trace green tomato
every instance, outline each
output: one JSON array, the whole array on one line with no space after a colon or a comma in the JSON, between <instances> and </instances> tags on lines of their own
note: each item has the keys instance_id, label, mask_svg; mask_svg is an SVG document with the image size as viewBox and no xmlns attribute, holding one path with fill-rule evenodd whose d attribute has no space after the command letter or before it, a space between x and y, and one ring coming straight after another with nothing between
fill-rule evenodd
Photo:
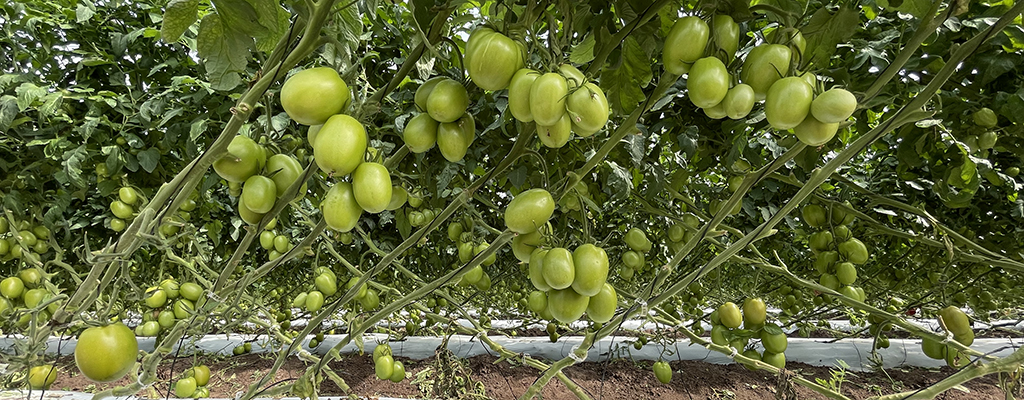
<instances>
[{"instance_id":1,"label":"green tomato","mask_svg":"<svg viewBox=\"0 0 1024 400\"><path fill-rule=\"evenodd\" d=\"M524 47L515 41L500 33L491 31L469 36L471 41L467 45L467 50L464 61L471 79L481 89L493 91L500 90L508 87L511 80L516 72L524 66Z\"/></svg>"},{"instance_id":2,"label":"green tomato","mask_svg":"<svg viewBox=\"0 0 1024 400\"><path fill-rule=\"evenodd\" d=\"M570 287L575 278L575 269L571 252L564 248L554 248L547 252L543 261L543 272L544 281L553 289L565 289Z\"/></svg>"},{"instance_id":3,"label":"green tomato","mask_svg":"<svg viewBox=\"0 0 1024 400\"><path fill-rule=\"evenodd\" d=\"M581 295L586 296L596 296L601 292L605 285L607 279L609 268L609 262L606 252L601 248L589 243L580 246L573 252L572 256L574 271L574 277L571 285L572 289Z\"/></svg>"},{"instance_id":4,"label":"green tomato","mask_svg":"<svg viewBox=\"0 0 1024 400\"><path fill-rule=\"evenodd\" d=\"M570 323L579 319L586 311L589 304L590 297L580 295L570 288L570 289L553 290L549 292L548 310L555 319L563 323Z\"/></svg>"},{"instance_id":5,"label":"green tomato","mask_svg":"<svg viewBox=\"0 0 1024 400\"><path fill-rule=\"evenodd\" d=\"M342 114L338 114L329 118L318 133L316 141L313 145L314 157L318 166L323 172L340 177L348 174L355 170L363 160L367 147L367 135L364 126L350 116Z\"/></svg>"},{"instance_id":6,"label":"green tomato","mask_svg":"<svg viewBox=\"0 0 1024 400\"><path fill-rule=\"evenodd\" d=\"M764 44L753 48L749 53L743 65L740 77L742 82L750 85L754 91L756 100L764 100L770 87L783 76L788 74L790 65L791 51L787 46L775 44Z\"/></svg>"},{"instance_id":7,"label":"green tomato","mask_svg":"<svg viewBox=\"0 0 1024 400\"><path fill-rule=\"evenodd\" d=\"M330 228L342 232L349 232L356 226L363 211L354 196L352 184L347 182L338 182L328 191L320 205L325 221Z\"/></svg>"},{"instance_id":8,"label":"green tomato","mask_svg":"<svg viewBox=\"0 0 1024 400\"><path fill-rule=\"evenodd\" d=\"M466 88L460 83L451 79L445 78L435 84L428 96L426 102L426 109L431 118L441 123L449 123L454 122L464 115L469 104L469 97Z\"/></svg>"},{"instance_id":9,"label":"green tomato","mask_svg":"<svg viewBox=\"0 0 1024 400\"><path fill-rule=\"evenodd\" d=\"M658 361L653 364L652 368L655 375L659 382L663 384L667 384L671 381L673 372L671 366L667 362L663 361Z\"/></svg>"},{"instance_id":10,"label":"green tomato","mask_svg":"<svg viewBox=\"0 0 1024 400\"><path fill-rule=\"evenodd\" d=\"M509 230L521 234L527 234L535 231L549 220L554 212L555 202L550 193L543 189L531 189L521 193L514 198L506 208L504 215L505 223Z\"/></svg>"},{"instance_id":11,"label":"green tomato","mask_svg":"<svg viewBox=\"0 0 1024 400\"><path fill-rule=\"evenodd\" d=\"M785 130L794 128L804 121L810 110L810 106L813 99L813 88L800 77L786 77L774 82L768 90L765 99L764 109L767 120L774 129Z\"/></svg>"},{"instance_id":12,"label":"green tomato","mask_svg":"<svg viewBox=\"0 0 1024 400\"><path fill-rule=\"evenodd\" d=\"M818 95L811 103L811 115L818 121L824 124L829 124L838 123L847 120L857 108L857 98L850 92L841 88L833 88Z\"/></svg>"},{"instance_id":13,"label":"green tomato","mask_svg":"<svg viewBox=\"0 0 1024 400\"><path fill-rule=\"evenodd\" d=\"M371 162L364 162L357 167L352 175L352 188L354 197L356 201L363 210L372 213L378 213L385 210L391 201L393 187L389 172L386 167L382 164Z\"/></svg>"},{"instance_id":14,"label":"green tomato","mask_svg":"<svg viewBox=\"0 0 1024 400\"><path fill-rule=\"evenodd\" d=\"M716 57L705 57L696 61L690 69L687 81L687 87L691 101L698 107L706 109L719 105L725 97L729 90L730 76L726 67L722 61ZM727 114L723 108L723 114Z\"/></svg>"},{"instance_id":15,"label":"green tomato","mask_svg":"<svg viewBox=\"0 0 1024 400\"><path fill-rule=\"evenodd\" d=\"M126 375L135 363L138 351L138 344L135 336L131 329L119 322L105 326L88 328L81 334L75 347L75 362L80 371L89 379L98 382L110 382L115 381Z\"/></svg>"},{"instance_id":16,"label":"green tomato","mask_svg":"<svg viewBox=\"0 0 1024 400\"><path fill-rule=\"evenodd\" d=\"M589 137L604 127L608 120L610 110L608 101L603 91L599 86L588 82L573 92L567 100L566 107L572 123L572 130L577 134L583 137Z\"/></svg>"},{"instance_id":17,"label":"green tomato","mask_svg":"<svg viewBox=\"0 0 1024 400\"><path fill-rule=\"evenodd\" d=\"M455 121L447 123L441 123L438 128L437 137L437 143L438 147L445 159L451 162L457 162L462 160L475 139L475 120L472 115L473 114L465 113Z\"/></svg>"},{"instance_id":18,"label":"green tomato","mask_svg":"<svg viewBox=\"0 0 1024 400\"><path fill-rule=\"evenodd\" d=\"M710 34L710 29L705 21L695 16L682 17L674 23L670 31L666 37L663 52L663 62L668 72L677 75L684 75L688 70L688 64L693 63L702 57Z\"/></svg>"},{"instance_id":19,"label":"green tomato","mask_svg":"<svg viewBox=\"0 0 1024 400\"><path fill-rule=\"evenodd\" d=\"M530 103L531 113L536 123L540 126L551 126L556 124L563 116L566 112L565 104L568 93L568 84L565 78L561 75L557 73L546 73L537 78L531 87L530 98Z\"/></svg>"},{"instance_id":20,"label":"green tomato","mask_svg":"<svg viewBox=\"0 0 1024 400\"><path fill-rule=\"evenodd\" d=\"M605 323L611 320L614 316L618 303L617 293L612 285L604 283L600 291L595 295L590 297L586 312L589 318L596 323Z\"/></svg>"},{"instance_id":21,"label":"green tomato","mask_svg":"<svg viewBox=\"0 0 1024 400\"><path fill-rule=\"evenodd\" d=\"M509 86L508 97L508 109L516 119L522 122L533 122L534 120L531 109L530 94L534 83L541 73L528 68L522 68L515 73L512 78Z\"/></svg>"},{"instance_id":22,"label":"green tomato","mask_svg":"<svg viewBox=\"0 0 1024 400\"><path fill-rule=\"evenodd\" d=\"M351 94L347 85L334 68L322 67L308 69L295 73L287 79L282 87L280 95L282 107L289 116L298 123L306 125L316 125L323 124L328 118L343 111L351 101Z\"/></svg>"}]
</instances>

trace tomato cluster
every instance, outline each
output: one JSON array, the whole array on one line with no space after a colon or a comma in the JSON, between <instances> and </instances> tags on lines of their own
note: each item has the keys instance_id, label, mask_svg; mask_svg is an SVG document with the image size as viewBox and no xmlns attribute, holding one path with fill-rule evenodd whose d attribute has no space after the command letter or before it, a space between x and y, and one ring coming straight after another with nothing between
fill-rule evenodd
<instances>
[{"instance_id":1,"label":"tomato cluster","mask_svg":"<svg viewBox=\"0 0 1024 400\"><path fill-rule=\"evenodd\" d=\"M56 288L51 284L47 284L48 278L39 268L31 267L20 270L17 275L6 277L0 281L0 316L6 320L5 324L13 324L19 328L25 329L32 324L41 324L49 319L52 314L60 307L61 301L51 301L59 292L54 292L49 288ZM28 312L44 305L46 307L39 311L38 318L34 320L32 312Z\"/></svg>"},{"instance_id":2,"label":"tomato cluster","mask_svg":"<svg viewBox=\"0 0 1024 400\"><path fill-rule=\"evenodd\" d=\"M135 327L135 335L145 337L155 337L174 326L177 321L190 318L195 309L205 304L206 299L204 295L205 289L195 282L187 282L180 285L173 277L161 281L158 285L149 287L146 291L146 296L144 300L145 307L142 314L142 323Z\"/></svg>"},{"instance_id":3,"label":"tomato cluster","mask_svg":"<svg viewBox=\"0 0 1024 400\"><path fill-rule=\"evenodd\" d=\"M743 303L743 310L733 302L722 303L710 316L712 324L711 337L713 344L732 347L746 357L762 361L781 369L785 367L786 359L784 353L788 346L788 340L786 335L779 326L773 323L767 323L766 303L760 298L747 298ZM763 354L748 346L750 338L759 338L764 349Z\"/></svg>"},{"instance_id":4,"label":"tomato cluster","mask_svg":"<svg viewBox=\"0 0 1024 400\"><path fill-rule=\"evenodd\" d=\"M969 317L959 308L955 306L948 306L938 311L941 323L945 331L952 335L952 339L965 346L970 346L974 343L975 336L971 326ZM955 368L961 368L971 361L967 355L961 353L955 347L926 338L922 342L922 350L929 357L935 359L944 359L949 366Z\"/></svg>"},{"instance_id":5,"label":"tomato cluster","mask_svg":"<svg viewBox=\"0 0 1024 400\"><path fill-rule=\"evenodd\" d=\"M820 229L808 238L809 247L816 256L813 264L816 271L821 274L819 281L821 285L837 291L848 297L862 301L866 300L863 288L854 285L858 277L856 265L864 264L869 260L870 254L866 245L852 234L852 228L855 218L853 214L846 212L845 207L849 207L849 203L831 206L829 211L817 203L805 205L801 212L803 219L812 227Z\"/></svg>"},{"instance_id":6,"label":"tomato cluster","mask_svg":"<svg viewBox=\"0 0 1024 400\"><path fill-rule=\"evenodd\" d=\"M406 371L403 363L394 359L391 347L386 343L380 343L373 349L372 356L375 367L375 373L377 378L381 380L389 380L396 383L400 382L406 378Z\"/></svg>"},{"instance_id":7,"label":"tomato cluster","mask_svg":"<svg viewBox=\"0 0 1024 400\"><path fill-rule=\"evenodd\" d=\"M12 225L5 216L0 216L0 263L16 259L24 259L27 255L31 259L38 260L40 256L50 251L50 229L41 224L34 224L26 220L17 221Z\"/></svg>"},{"instance_id":8,"label":"tomato cluster","mask_svg":"<svg viewBox=\"0 0 1024 400\"><path fill-rule=\"evenodd\" d=\"M414 101L417 107L423 112L410 119L403 133L403 140L412 153L423 153L433 148L436 144L444 158L451 162L461 161L475 139L476 130L474 116L467 112L469 101L468 90L460 83L447 77L435 77L423 83L416 91Z\"/></svg>"},{"instance_id":9,"label":"tomato cluster","mask_svg":"<svg viewBox=\"0 0 1024 400\"><path fill-rule=\"evenodd\" d=\"M209 397L210 393L207 387L211 376L211 370L205 365L199 365L186 370L184 376L175 383L174 388L174 393L177 398L202 398Z\"/></svg>"},{"instance_id":10,"label":"tomato cluster","mask_svg":"<svg viewBox=\"0 0 1024 400\"><path fill-rule=\"evenodd\" d=\"M588 82L584 74L571 64L561 64L556 72L541 73L533 69L523 68L516 72L509 87L509 110L516 119L525 123L536 122L538 138L544 146L551 148L560 148L568 142L573 132L582 137L590 137L604 127L607 122L610 111L607 99L602 89L592 82Z\"/></svg>"}]
</instances>

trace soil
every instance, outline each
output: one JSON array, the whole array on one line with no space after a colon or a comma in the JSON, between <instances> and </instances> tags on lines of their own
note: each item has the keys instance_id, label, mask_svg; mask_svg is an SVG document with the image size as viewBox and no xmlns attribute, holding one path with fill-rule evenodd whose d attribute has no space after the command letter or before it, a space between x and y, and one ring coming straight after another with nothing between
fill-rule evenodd
<instances>
[{"instance_id":1,"label":"soil","mask_svg":"<svg viewBox=\"0 0 1024 400\"><path fill-rule=\"evenodd\" d=\"M667 400L720 399L750 400L755 399L825 399L820 395L795 383L787 390L786 380L762 371L750 371L739 365L719 365L696 361L677 361L671 363L675 374L669 385L660 384L653 375L650 361L636 362L621 359L605 362L576 364L564 372L593 399L663 399ZM174 380L195 361L208 365L213 372L211 380L207 386L213 398L233 398L269 371L274 362L273 354L249 355L229 357L202 356L198 358L165 359L159 370L158 384L137 394L141 397L159 398L173 395L170 390ZM432 365L437 359L415 360L399 358L406 366L407 379L399 383L377 380L371 358L368 354L363 356L349 356L328 365L345 381L353 394L370 397L381 396L405 398L423 398L427 397L413 381L416 375ZM842 393L855 400L875 395L922 389L955 373L951 368L937 369L904 368L868 373L847 373L841 387ZM462 373L483 384L487 399L516 399L541 376L541 372L530 367L502 362L491 356L481 356L461 361ZM61 373L52 389L88 392L92 393L129 383L129 377L114 383L96 384L78 373L71 356L57 360ZM949 390L936 398L946 400L967 400L1006 399L995 376L989 376L971 381L965 385L967 392L957 389ZM292 381L303 373L306 365L296 357L290 357L265 387L270 387ZM831 369L790 362L788 371L811 381L831 378ZM541 393L544 399L571 399L575 397L562 382L553 378ZM335 396L348 394L326 377L318 389L319 396ZM452 399L458 396L450 393L437 396ZM452 384L458 379L441 379Z\"/></svg>"}]
</instances>

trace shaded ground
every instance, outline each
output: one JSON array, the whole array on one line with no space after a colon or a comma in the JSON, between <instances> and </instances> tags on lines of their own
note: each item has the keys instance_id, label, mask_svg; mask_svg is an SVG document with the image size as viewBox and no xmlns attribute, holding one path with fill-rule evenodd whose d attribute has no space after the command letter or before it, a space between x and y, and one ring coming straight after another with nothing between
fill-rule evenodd
<instances>
[{"instance_id":1,"label":"shaded ground","mask_svg":"<svg viewBox=\"0 0 1024 400\"><path fill-rule=\"evenodd\" d=\"M785 381L764 372L749 371L738 365L718 365L697 361L671 362L675 375L669 385L659 384L650 369L651 361L635 363L625 360L616 360L610 362L578 364L567 369L566 374L595 399L738 399L776 399L776 391L785 388ZM409 372L407 379L399 383L376 379L370 355L348 357L330 364L355 394L363 396L379 396L423 398L422 392L412 381L415 375L431 365L435 359L421 360L401 359ZM952 374L952 369L933 370L909 368L888 370L884 373L864 373L848 374L842 384L842 393L855 400L875 395L924 388ZM270 355L246 355L233 357L200 357L213 372L209 387L212 397L231 398L260 378L271 368L273 361ZM484 384L487 397L497 399L515 399L541 376L541 372L526 366L512 366L505 361L494 365L495 357L481 356L463 361L472 378ZM129 383L127 378L113 384L95 384L77 372L72 357L63 357L58 363L62 372L52 389L93 392ZM994 375L969 382L965 387L970 393L954 389L940 395L937 399L1006 399ZM144 397L156 398L168 396L171 382L193 363L193 358L168 359L160 366L160 383L138 394ZM305 368L302 362L292 356L270 381L271 385L291 381L300 375ZM791 363L790 370L813 382L817 378L828 379L831 371L827 368ZM553 380L541 393L544 399L576 398L560 381ZM320 396L345 394L333 381L325 378L319 389ZM818 399L823 397L794 383L791 399ZM457 395L450 393L442 397L451 398Z\"/></svg>"}]
</instances>

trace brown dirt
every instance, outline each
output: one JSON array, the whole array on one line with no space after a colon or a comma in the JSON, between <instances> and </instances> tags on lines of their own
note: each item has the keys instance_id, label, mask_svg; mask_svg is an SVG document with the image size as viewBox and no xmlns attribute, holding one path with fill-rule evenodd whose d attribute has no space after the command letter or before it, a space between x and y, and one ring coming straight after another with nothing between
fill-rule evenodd
<instances>
[{"instance_id":1,"label":"brown dirt","mask_svg":"<svg viewBox=\"0 0 1024 400\"><path fill-rule=\"evenodd\" d=\"M738 365L718 365L697 361L671 362L675 375L669 385L661 385L652 374L650 361L636 362L616 360L609 362L578 364L567 369L565 373L594 399L655 399L678 400L705 399L776 399L776 392L780 387L779 378L765 372L749 371ZM412 380L416 373L431 365L434 359L422 360L399 359L406 365L408 379L398 383L376 379L370 355L346 357L329 365L356 394L363 396L381 396L415 398L423 396ZM933 370L908 368L888 370L884 373L862 373L848 374L842 386L842 393L855 400L875 395L924 388L954 373L952 369ZM273 363L272 355L245 355L234 357L200 357L199 361L208 365L213 372L209 388L212 397L232 398L268 371ZM488 397L496 399L516 399L541 375L540 371L524 366L513 367L507 362L494 363L495 357L479 356L465 361L473 379L483 383ZM112 384L95 384L77 372L71 357L65 357L57 361L62 372L52 389L94 392L129 383L127 378ZM947 400L966 400L1005 399L995 377L985 377L967 383L970 394L957 390L948 391L936 398ZM192 364L193 358L167 359L159 369L159 384L140 393L140 397L158 398L168 396L172 380ZM301 374L305 368L302 362L292 356L269 382L269 386L291 381ZM830 376L830 369L790 362L789 370L811 381ZM576 397L560 382L552 379L541 395L546 399L567 399ZM319 389L320 395L345 395L331 379L324 379ZM794 383L795 399L825 398Z\"/></svg>"}]
</instances>

